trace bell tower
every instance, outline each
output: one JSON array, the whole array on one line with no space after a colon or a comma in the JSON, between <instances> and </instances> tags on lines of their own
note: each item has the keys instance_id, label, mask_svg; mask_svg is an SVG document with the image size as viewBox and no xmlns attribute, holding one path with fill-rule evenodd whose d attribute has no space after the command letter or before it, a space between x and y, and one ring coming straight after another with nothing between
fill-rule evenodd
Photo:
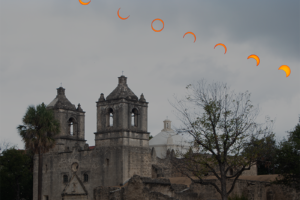
<instances>
[{"instance_id":1,"label":"bell tower","mask_svg":"<svg viewBox=\"0 0 300 200\"><path fill-rule=\"evenodd\" d=\"M151 168L150 161L149 138L149 132L147 132L147 117L148 103L145 99L142 93L139 99L127 85L127 77L123 76L118 77L118 86L105 98L103 92L96 103L97 105L97 131L95 134L95 148L100 150L103 164L102 174L103 178L103 185L118 185L122 184L134 175L150 177Z\"/></svg>"},{"instance_id":2,"label":"bell tower","mask_svg":"<svg viewBox=\"0 0 300 200\"><path fill-rule=\"evenodd\" d=\"M55 98L52 102L48 104L47 109L53 109L55 118L60 122L60 133L56 137L58 151L67 151L72 149L75 145L79 145L82 149L86 143L85 136L85 113L82 109L80 104L78 104L77 109L67 98L65 94L65 88L59 87L57 90L57 94Z\"/></svg>"}]
</instances>

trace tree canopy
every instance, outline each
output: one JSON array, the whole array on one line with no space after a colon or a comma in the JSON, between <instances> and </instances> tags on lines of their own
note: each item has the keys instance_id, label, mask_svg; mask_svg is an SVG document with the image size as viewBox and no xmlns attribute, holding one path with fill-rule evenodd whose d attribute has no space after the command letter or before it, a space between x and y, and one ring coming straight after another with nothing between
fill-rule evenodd
<instances>
[{"instance_id":1,"label":"tree canopy","mask_svg":"<svg viewBox=\"0 0 300 200\"><path fill-rule=\"evenodd\" d=\"M29 106L23 119L23 125L19 125L17 128L25 144L25 149L31 149L35 153L40 153L38 152L44 153L48 151L55 146L55 141L54 137L59 131L59 123L54 117L53 111L46 108L46 106L43 102L42 104L36 106L36 108L33 106Z\"/></svg>"},{"instance_id":2,"label":"tree canopy","mask_svg":"<svg viewBox=\"0 0 300 200\"><path fill-rule=\"evenodd\" d=\"M179 134L184 133L191 137L191 148L189 152L185 154L176 152L179 157L183 157L183 159L174 159L173 163L177 170L184 174L194 181L197 179L200 184L211 185L221 194L223 200L227 200L229 195L233 189L236 181L244 170L248 170L256 163L259 153L262 149L262 145L254 146L251 141L257 141L269 137L272 133L272 127L273 121L266 117L266 124L259 124L255 121L259 113L258 106L254 107L251 102L249 92L235 94L226 84L220 83L215 83L207 85L206 81L202 80L194 84L190 84L186 88L188 92L186 96L182 99L175 98L175 103L171 103L179 120L182 122L182 126L176 130ZM214 175L220 183L221 187L211 181L207 181L202 177L208 174ZM233 179L233 182L228 188L226 180Z\"/></svg>"},{"instance_id":3,"label":"tree canopy","mask_svg":"<svg viewBox=\"0 0 300 200\"><path fill-rule=\"evenodd\" d=\"M300 191L300 124L297 124L293 131L288 132L288 137L287 139L283 139L279 144L279 146L276 152L276 170L278 174L279 172L279 178L274 182L278 184L283 184L289 187L295 188L296 189Z\"/></svg>"},{"instance_id":4,"label":"tree canopy","mask_svg":"<svg viewBox=\"0 0 300 200\"><path fill-rule=\"evenodd\" d=\"M27 200L31 200L33 192L32 187L33 183L32 166L32 155L30 155L23 150L19 150L12 148L5 150L0 158L0 178L1 176L0 183L0 199L12 199L19 200L23 198Z\"/></svg>"},{"instance_id":5,"label":"tree canopy","mask_svg":"<svg viewBox=\"0 0 300 200\"><path fill-rule=\"evenodd\" d=\"M37 107L31 106L28 107L24 117L23 118L23 125L18 125L17 129L25 144L25 148L31 150L34 154L38 154L39 158L38 173L38 200L41 200L42 181L41 176L42 178L42 155L48 151L55 146L55 136L60 132L60 126L59 121L56 120L54 116L53 110L49 110L43 102L42 104L35 106Z\"/></svg>"}]
</instances>

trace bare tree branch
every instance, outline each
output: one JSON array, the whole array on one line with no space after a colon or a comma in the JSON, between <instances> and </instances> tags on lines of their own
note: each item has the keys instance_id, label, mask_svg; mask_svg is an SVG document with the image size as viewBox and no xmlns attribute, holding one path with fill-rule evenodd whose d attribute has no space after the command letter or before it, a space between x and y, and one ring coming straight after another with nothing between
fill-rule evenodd
<instances>
[{"instance_id":1,"label":"bare tree branch","mask_svg":"<svg viewBox=\"0 0 300 200\"><path fill-rule=\"evenodd\" d=\"M223 200L227 200L228 196L232 191L237 180L245 170L250 170L252 165L256 160L260 149L251 145L252 138L262 138L272 134L272 127L267 124L266 128L262 128L263 124L259 124L255 121L259 112L259 108L253 106L250 100L251 94L248 92L235 94L226 84L220 83L215 83L207 85L206 81L202 80L192 85L191 84L186 87L188 92L184 98L180 99L174 96L175 102L169 102L174 107L176 115L183 125L176 129L177 133L185 134L192 137L191 144L194 145L188 153L179 155L182 159L173 159L172 163L176 170L190 178L192 181L196 181L192 177L197 177L200 184L207 185L213 185L221 195ZM207 174L214 175L221 184L221 187L202 178ZM226 189L226 180L234 178L228 193ZM232 171L235 170L233 174L227 175L228 171Z\"/></svg>"}]
</instances>

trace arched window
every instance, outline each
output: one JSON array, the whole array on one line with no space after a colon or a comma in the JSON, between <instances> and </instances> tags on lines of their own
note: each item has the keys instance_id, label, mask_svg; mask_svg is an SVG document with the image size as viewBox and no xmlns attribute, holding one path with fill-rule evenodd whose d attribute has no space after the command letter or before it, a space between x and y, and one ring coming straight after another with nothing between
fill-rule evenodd
<instances>
[{"instance_id":1,"label":"arched window","mask_svg":"<svg viewBox=\"0 0 300 200\"><path fill-rule=\"evenodd\" d=\"M88 182L88 175L86 174L84 174L84 182Z\"/></svg>"},{"instance_id":2,"label":"arched window","mask_svg":"<svg viewBox=\"0 0 300 200\"><path fill-rule=\"evenodd\" d=\"M63 183L68 183L68 176L67 175L63 175Z\"/></svg>"},{"instance_id":3,"label":"arched window","mask_svg":"<svg viewBox=\"0 0 300 200\"><path fill-rule=\"evenodd\" d=\"M113 109L111 108L109 108L107 112L107 124L108 128L109 126L113 126Z\"/></svg>"},{"instance_id":4,"label":"arched window","mask_svg":"<svg viewBox=\"0 0 300 200\"><path fill-rule=\"evenodd\" d=\"M133 108L131 114L131 124L132 126L137 127L138 125L138 110L135 108Z\"/></svg>"},{"instance_id":5,"label":"arched window","mask_svg":"<svg viewBox=\"0 0 300 200\"><path fill-rule=\"evenodd\" d=\"M70 135L73 135L73 122L70 122Z\"/></svg>"},{"instance_id":6,"label":"arched window","mask_svg":"<svg viewBox=\"0 0 300 200\"><path fill-rule=\"evenodd\" d=\"M75 122L74 118L70 118L68 121L69 129L69 135L73 135L71 136L75 135L74 126Z\"/></svg>"},{"instance_id":7,"label":"arched window","mask_svg":"<svg viewBox=\"0 0 300 200\"><path fill-rule=\"evenodd\" d=\"M131 116L131 126L134 126L134 113L132 111Z\"/></svg>"},{"instance_id":8,"label":"arched window","mask_svg":"<svg viewBox=\"0 0 300 200\"><path fill-rule=\"evenodd\" d=\"M168 123L166 123L166 127L168 130Z\"/></svg>"},{"instance_id":9,"label":"arched window","mask_svg":"<svg viewBox=\"0 0 300 200\"><path fill-rule=\"evenodd\" d=\"M269 200L273 200L273 196L274 196L272 191L269 190L267 193L267 198L265 199Z\"/></svg>"},{"instance_id":10,"label":"arched window","mask_svg":"<svg viewBox=\"0 0 300 200\"><path fill-rule=\"evenodd\" d=\"M230 175L233 175L233 169L230 169L229 172Z\"/></svg>"}]
</instances>

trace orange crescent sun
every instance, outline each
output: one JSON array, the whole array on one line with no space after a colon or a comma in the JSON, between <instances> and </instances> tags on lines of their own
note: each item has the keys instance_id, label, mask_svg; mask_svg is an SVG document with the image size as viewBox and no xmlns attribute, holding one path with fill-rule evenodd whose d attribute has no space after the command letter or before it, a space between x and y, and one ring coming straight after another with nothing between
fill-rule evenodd
<instances>
[{"instance_id":1,"label":"orange crescent sun","mask_svg":"<svg viewBox=\"0 0 300 200\"><path fill-rule=\"evenodd\" d=\"M257 64L256 66L258 66L260 62L260 60L258 56L253 54L247 57L249 58L246 59L252 58L256 60Z\"/></svg>"},{"instance_id":2,"label":"orange crescent sun","mask_svg":"<svg viewBox=\"0 0 300 200\"><path fill-rule=\"evenodd\" d=\"M157 32L161 32L162 31L164 27L164 23L163 20L156 18L158 19L154 19L151 24L151 27L153 31ZM154 29L153 26L153 22L156 21L157 20L161 21L163 25L162 29L158 30Z\"/></svg>"},{"instance_id":3,"label":"orange crescent sun","mask_svg":"<svg viewBox=\"0 0 300 200\"><path fill-rule=\"evenodd\" d=\"M196 41L196 37L194 33L192 32L186 32L183 37L184 39L185 35L190 34L192 34L193 35L195 39L194 38L194 43Z\"/></svg>"},{"instance_id":4,"label":"orange crescent sun","mask_svg":"<svg viewBox=\"0 0 300 200\"><path fill-rule=\"evenodd\" d=\"M281 66L281 68L280 66L278 70L282 70L285 71L286 75L287 78L290 74L291 72L291 71L289 67L290 66L284 65Z\"/></svg>"},{"instance_id":5,"label":"orange crescent sun","mask_svg":"<svg viewBox=\"0 0 300 200\"><path fill-rule=\"evenodd\" d=\"M124 18L122 18L119 14L120 7L117 12L119 18L123 20L124 20L128 19L130 15L128 17Z\"/></svg>"},{"instance_id":6,"label":"orange crescent sun","mask_svg":"<svg viewBox=\"0 0 300 200\"><path fill-rule=\"evenodd\" d=\"M84 5L88 5L91 1L91 0L88 2L86 2L86 3L81 0L79 0L80 4Z\"/></svg>"},{"instance_id":7,"label":"orange crescent sun","mask_svg":"<svg viewBox=\"0 0 300 200\"><path fill-rule=\"evenodd\" d=\"M220 45L224 47L225 51L224 55L225 53L226 55L227 50L226 46L224 44L220 43L219 43L215 45L214 48L215 50L215 46L216 47Z\"/></svg>"}]
</instances>

